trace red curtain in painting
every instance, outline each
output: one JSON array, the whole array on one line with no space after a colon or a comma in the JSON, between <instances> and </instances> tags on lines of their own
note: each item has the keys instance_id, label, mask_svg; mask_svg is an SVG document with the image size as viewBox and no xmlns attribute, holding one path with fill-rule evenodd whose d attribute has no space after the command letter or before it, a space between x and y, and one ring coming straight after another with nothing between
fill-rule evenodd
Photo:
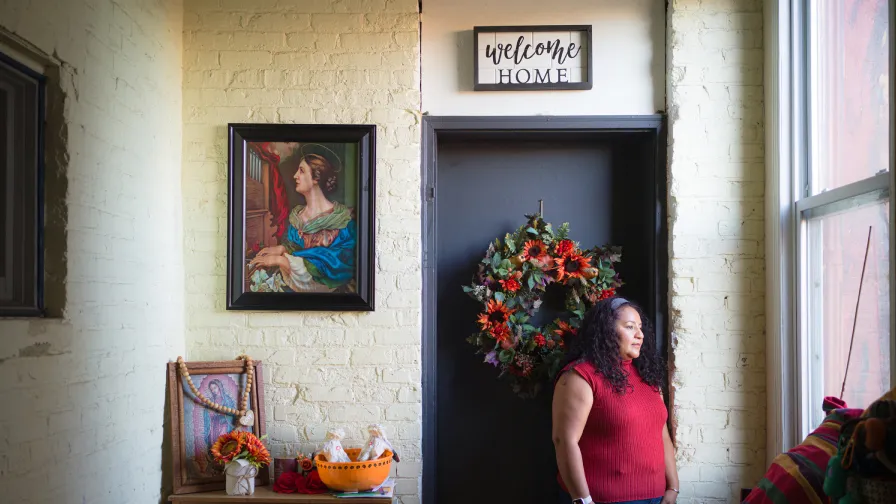
<instances>
[{"instance_id":1,"label":"red curtain in painting","mask_svg":"<svg viewBox=\"0 0 896 504\"><path fill-rule=\"evenodd\" d=\"M288 226L287 218L290 210L285 182L281 176L279 170L280 156L271 151L272 142L262 142L255 144L257 147L256 151L262 159L268 163L270 171L271 190L270 199L270 211L272 215L272 223L276 228L276 238L280 241Z\"/></svg>"}]
</instances>

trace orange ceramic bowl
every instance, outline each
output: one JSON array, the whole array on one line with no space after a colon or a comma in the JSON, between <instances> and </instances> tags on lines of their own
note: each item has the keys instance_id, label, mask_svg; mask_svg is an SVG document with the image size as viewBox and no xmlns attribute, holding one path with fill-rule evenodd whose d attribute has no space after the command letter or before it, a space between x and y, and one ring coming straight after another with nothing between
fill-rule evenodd
<instances>
[{"instance_id":1,"label":"orange ceramic bowl","mask_svg":"<svg viewBox=\"0 0 896 504\"><path fill-rule=\"evenodd\" d=\"M321 481L329 488L336 491L367 491L383 483L388 477L390 472L393 453L387 449L379 458L372 461L336 463L327 462L321 453L315 455L315 461ZM344 450L351 460L355 460L361 452L361 448L348 448Z\"/></svg>"}]
</instances>

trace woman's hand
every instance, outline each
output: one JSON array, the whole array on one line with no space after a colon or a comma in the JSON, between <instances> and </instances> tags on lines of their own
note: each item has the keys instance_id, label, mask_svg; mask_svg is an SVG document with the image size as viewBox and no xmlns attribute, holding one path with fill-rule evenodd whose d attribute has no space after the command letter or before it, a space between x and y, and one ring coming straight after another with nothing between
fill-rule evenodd
<instances>
[{"instance_id":1,"label":"woman's hand","mask_svg":"<svg viewBox=\"0 0 896 504\"><path fill-rule=\"evenodd\" d=\"M263 255L259 254L249 262L249 266L253 271L261 268L276 267L280 267L282 268L286 260L282 255Z\"/></svg>"},{"instance_id":2,"label":"woman's hand","mask_svg":"<svg viewBox=\"0 0 896 504\"><path fill-rule=\"evenodd\" d=\"M260 250L256 256L256 258L263 256L281 256L285 254L285 247L282 245L278 245L273 247L267 247Z\"/></svg>"},{"instance_id":3,"label":"woman's hand","mask_svg":"<svg viewBox=\"0 0 896 504\"><path fill-rule=\"evenodd\" d=\"M661 504L675 504L678 497L678 493L672 490L667 490L664 495L662 499Z\"/></svg>"}]
</instances>

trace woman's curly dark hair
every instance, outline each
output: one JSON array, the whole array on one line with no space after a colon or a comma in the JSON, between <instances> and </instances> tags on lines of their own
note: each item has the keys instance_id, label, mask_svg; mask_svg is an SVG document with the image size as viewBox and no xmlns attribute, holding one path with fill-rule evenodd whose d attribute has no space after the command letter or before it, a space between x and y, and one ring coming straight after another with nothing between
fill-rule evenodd
<instances>
[{"instance_id":1,"label":"woman's curly dark hair","mask_svg":"<svg viewBox=\"0 0 896 504\"><path fill-rule=\"evenodd\" d=\"M618 336L616 332L616 321L620 310L627 306L634 308L638 313L642 322L642 330L644 337L639 357L632 361L644 382L660 391L665 381L666 369L659 354L651 325L640 306L628 300L613 310L612 305L613 297L599 302L586 313L582 325L579 329L578 335L573 337L566 357L566 363L582 360L592 363L610 384L616 393L623 394L632 387L628 380L628 376L622 368L622 357L620 353Z\"/></svg>"}]
</instances>

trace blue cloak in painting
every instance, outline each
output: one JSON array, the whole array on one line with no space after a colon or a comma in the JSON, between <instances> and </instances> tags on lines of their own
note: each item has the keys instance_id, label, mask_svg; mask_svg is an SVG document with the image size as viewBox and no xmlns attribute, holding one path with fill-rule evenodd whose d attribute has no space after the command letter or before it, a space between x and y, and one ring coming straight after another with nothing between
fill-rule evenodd
<instances>
[{"instance_id":1,"label":"blue cloak in painting","mask_svg":"<svg viewBox=\"0 0 896 504\"><path fill-rule=\"evenodd\" d=\"M357 240L357 227L350 208L337 202L332 210L303 223L299 216L305 206L298 205L289 214L289 225L283 241L287 253L304 260L305 266L314 281L331 289L335 289L345 286L353 280L355 271L355 251Z\"/></svg>"}]
</instances>

